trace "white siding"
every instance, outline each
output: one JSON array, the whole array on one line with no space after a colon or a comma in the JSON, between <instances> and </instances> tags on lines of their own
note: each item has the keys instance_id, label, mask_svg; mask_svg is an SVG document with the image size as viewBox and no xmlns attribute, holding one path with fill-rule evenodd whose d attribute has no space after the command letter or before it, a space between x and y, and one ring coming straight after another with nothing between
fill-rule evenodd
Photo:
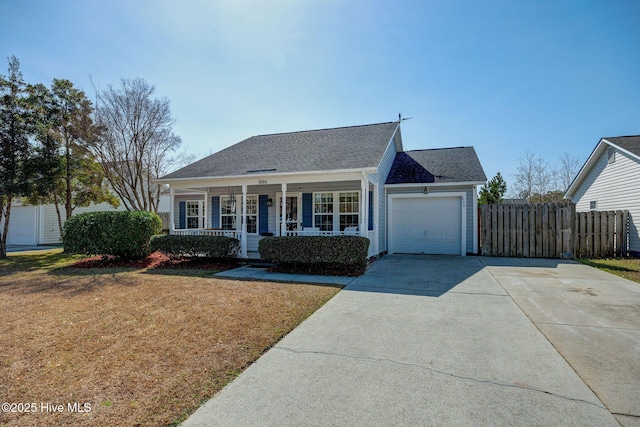
<instances>
[{"instance_id":1,"label":"white siding","mask_svg":"<svg viewBox=\"0 0 640 427\"><path fill-rule=\"evenodd\" d=\"M395 138L390 143L385 152L378 167L378 172L372 176L372 180L377 181L378 185L378 189L377 194L374 195L374 203L377 203L378 207L378 217L375 224L378 228L378 249L380 253L387 251L387 205L384 185L395 159L397 152L396 142Z\"/></svg>"},{"instance_id":2,"label":"white siding","mask_svg":"<svg viewBox=\"0 0 640 427\"><path fill-rule=\"evenodd\" d=\"M58 225L58 218L54 204L47 204L42 206L42 229L40 235L40 244L54 244L61 243L61 237ZM107 203L101 203L99 204L92 204L86 207L78 207L73 210L73 215L89 212L108 211L121 211L125 210L124 205L121 203L117 209ZM64 219L66 215L64 206L59 207L63 225L67 221Z\"/></svg>"},{"instance_id":3,"label":"white siding","mask_svg":"<svg viewBox=\"0 0 640 427\"><path fill-rule=\"evenodd\" d=\"M608 163L607 150L604 150L573 195L573 199L577 211L590 211L590 201L597 201L597 211L618 210L629 210L631 219L630 232L630 250L640 253L640 238L639 234L640 222L640 160L616 149L615 162Z\"/></svg>"},{"instance_id":4,"label":"white siding","mask_svg":"<svg viewBox=\"0 0 640 427\"><path fill-rule=\"evenodd\" d=\"M474 229L473 216L474 212L473 201L473 187L463 186L430 187L426 184L420 184L415 187L403 187L399 188L391 186L387 188L387 194L403 194L418 193L422 194L424 186L428 186L429 188L429 194L433 195L438 193L449 192L466 192L466 253L473 253L473 241L474 233L478 232Z\"/></svg>"}]
</instances>

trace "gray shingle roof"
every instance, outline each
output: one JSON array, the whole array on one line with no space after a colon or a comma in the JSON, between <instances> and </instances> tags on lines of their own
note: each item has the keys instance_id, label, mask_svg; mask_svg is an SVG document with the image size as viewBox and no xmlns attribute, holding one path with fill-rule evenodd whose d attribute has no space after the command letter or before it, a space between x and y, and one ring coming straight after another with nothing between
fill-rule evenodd
<instances>
[{"instance_id":1,"label":"gray shingle roof","mask_svg":"<svg viewBox=\"0 0 640 427\"><path fill-rule=\"evenodd\" d=\"M167 175L161 179L218 177L254 174L260 172L280 173L351 169L358 169L377 166L397 127L397 121L377 124L254 136L238 143Z\"/></svg>"},{"instance_id":2,"label":"gray shingle roof","mask_svg":"<svg viewBox=\"0 0 640 427\"><path fill-rule=\"evenodd\" d=\"M438 149L416 150L398 153L385 184L416 183L470 182L486 182L486 176L473 147L455 147Z\"/></svg>"},{"instance_id":3,"label":"gray shingle roof","mask_svg":"<svg viewBox=\"0 0 640 427\"><path fill-rule=\"evenodd\" d=\"M640 157L640 136L622 136L618 137L609 137L603 138L619 147L624 149Z\"/></svg>"}]
</instances>

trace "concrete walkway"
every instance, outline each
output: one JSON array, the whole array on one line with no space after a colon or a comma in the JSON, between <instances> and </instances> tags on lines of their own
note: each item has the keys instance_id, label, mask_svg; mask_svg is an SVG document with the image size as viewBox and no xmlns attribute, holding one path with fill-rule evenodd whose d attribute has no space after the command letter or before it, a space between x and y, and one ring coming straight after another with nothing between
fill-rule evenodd
<instances>
[{"instance_id":1,"label":"concrete walkway","mask_svg":"<svg viewBox=\"0 0 640 427\"><path fill-rule=\"evenodd\" d=\"M184 426L238 426L413 425L508 426L517 425L618 426L615 418L502 287L499 281L514 275L493 261L486 269L480 258L405 256L385 256L371 266L365 275L356 279L184 422Z\"/></svg>"}]
</instances>

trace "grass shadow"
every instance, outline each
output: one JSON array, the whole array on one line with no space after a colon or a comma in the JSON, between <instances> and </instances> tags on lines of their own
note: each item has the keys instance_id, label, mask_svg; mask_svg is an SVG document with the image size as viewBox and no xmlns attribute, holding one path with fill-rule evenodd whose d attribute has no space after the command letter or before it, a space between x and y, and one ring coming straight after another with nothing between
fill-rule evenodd
<instances>
[{"instance_id":1,"label":"grass shadow","mask_svg":"<svg viewBox=\"0 0 640 427\"><path fill-rule=\"evenodd\" d=\"M595 261L591 259L578 259L576 260L582 263L599 269L616 271L636 273L640 272L640 269L633 269L626 267L615 265L602 261Z\"/></svg>"},{"instance_id":2,"label":"grass shadow","mask_svg":"<svg viewBox=\"0 0 640 427\"><path fill-rule=\"evenodd\" d=\"M45 251L35 251L14 253L10 253L6 259L0 260L0 276L10 275L16 273L23 272L27 272L45 269L50 269L70 265L83 257L79 255L71 255L63 252L61 248Z\"/></svg>"}]
</instances>

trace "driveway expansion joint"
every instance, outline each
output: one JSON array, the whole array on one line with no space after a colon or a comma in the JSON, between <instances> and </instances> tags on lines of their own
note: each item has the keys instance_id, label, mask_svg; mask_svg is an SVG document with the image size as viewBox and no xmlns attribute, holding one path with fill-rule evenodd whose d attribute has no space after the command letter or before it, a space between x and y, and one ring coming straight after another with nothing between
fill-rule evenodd
<instances>
[{"instance_id":1,"label":"driveway expansion joint","mask_svg":"<svg viewBox=\"0 0 640 427\"><path fill-rule=\"evenodd\" d=\"M554 322L536 321L532 321L534 324L558 326L566 326L582 328L593 328L610 330L631 331L640 331L640 329L636 328L614 327L610 326L590 325L581 324L583 325Z\"/></svg>"},{"instance_id":2,"label":"driveway expansion joint","mask_svg":"<svg viewBox=\"0 0 640 427\"><path fill-rule=\"evenodd\" d=\"M587 404L609 412L605 406L582 399L562 395L521 383L507 383L495 381L487 379L482 379L437 369L423 364L397 361L389 358L377 357L361 356L332 352L328 352L316 350L298 350L287 347L277 345L272 348L287 351L296 354L303 354L333 356L343 358L373 362L377 362L393 364L401 366L422 368L436 374L447 376L457 379L462 380L501 387L519 389L547 395L568 401Z\"/></svg>"}]
</instances>

